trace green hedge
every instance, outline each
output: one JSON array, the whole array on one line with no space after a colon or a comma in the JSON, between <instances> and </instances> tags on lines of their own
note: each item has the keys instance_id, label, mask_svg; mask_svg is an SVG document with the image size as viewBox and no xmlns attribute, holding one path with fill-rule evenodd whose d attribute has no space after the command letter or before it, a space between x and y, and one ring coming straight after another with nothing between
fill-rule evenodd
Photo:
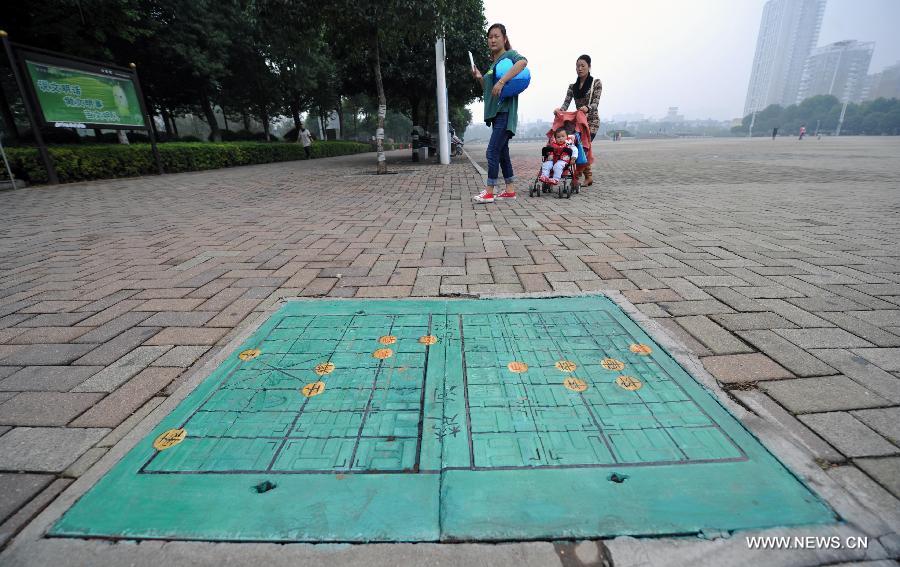
<instances>
[{"instance_id":1,"label":"green hedge","mask_svg":"<svg viewBox=\"0 0 900 567\"><path fill-rule=\"evenodd\" d=\"M302 146L295 143L269 143L249 142L203 143L174 142L158 145L164 169L168 173L193 171L303 159L304 153ZM152 174L157 172L150 144L110 145L49 146L49 150L53 158L60 182L71 182ZM33 147L11 147L6 150L14 175L33 184L46 183L48 179L37 149ZM313 159L373 151L369 144L342 141L314 142L311 151Z\"/></svg>"}]
</instances>

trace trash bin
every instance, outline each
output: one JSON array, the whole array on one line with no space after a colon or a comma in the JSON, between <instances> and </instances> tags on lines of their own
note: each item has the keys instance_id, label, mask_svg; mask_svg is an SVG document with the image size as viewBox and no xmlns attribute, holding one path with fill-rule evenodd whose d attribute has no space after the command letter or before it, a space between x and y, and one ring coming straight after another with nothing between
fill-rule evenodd
<instances>
[{"instance_id":1,"label":"trash bin","mask_svg":"<svg viewBox=\"0 0 900 567\"><path fill-rule=\"evenodd\" d=\"M429 154L429 148L426 146L421 146L418 150L418 158L413 161L427 161Z\"/></svg>"}]
</instances>

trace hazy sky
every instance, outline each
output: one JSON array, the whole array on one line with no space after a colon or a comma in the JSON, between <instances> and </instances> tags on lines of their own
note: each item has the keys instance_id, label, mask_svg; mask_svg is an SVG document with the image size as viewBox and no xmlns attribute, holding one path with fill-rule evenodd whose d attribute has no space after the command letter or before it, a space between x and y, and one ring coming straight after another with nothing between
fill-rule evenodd
<instances>
[{"instance_id":1,"label":"hazy sky","mask_svg":"<svg viewBox=\"0 0 900 567\"><path fill-rule=\"evenodd\" d=\"M568 84L575 80L575 61L582 52L592 56L592 76L602 79L604 87L600 108L601 117L608 118L615 114L639 112L649 117L662 117L670 106L678 106L687 119L702 118L730 119L741 116L760 22L765 0L585 0L561 3L529 0L484 0L486 20L505 24L513 47L527 57L533 75L531 87L520 97L520 120L551 119L552 109L562 103ZM878 71L900 60L900 34L896 31L900 16L900 0L828 0L818 45L846 39L877 42L869 72ZM480 120L484 108L479 101L471 106L475 122ZM484 72L488 62L476 62Z\"/></svg>"}]
</instances>

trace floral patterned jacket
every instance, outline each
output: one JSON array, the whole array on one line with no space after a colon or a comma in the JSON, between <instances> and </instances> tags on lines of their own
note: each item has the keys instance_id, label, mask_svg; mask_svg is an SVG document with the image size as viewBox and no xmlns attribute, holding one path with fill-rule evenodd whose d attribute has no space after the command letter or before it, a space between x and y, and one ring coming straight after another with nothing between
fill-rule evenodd
<instances>
[{"instance_id":1,"label":"floral patterned jacket","mask_svg":"<svg viewBox=\"0 0 900 567\"><path fill-rule=\"evenodd\" d=\"M594 79L592 89L592 93L588 97L575 99L574 101L577 109L583 106L589 106L589 110L587 115L587 119L591 134L594 135L599 128L600 122L598 111L599 100L602 92L602 82L598 79ZM568 85L566 97L561 107L563 111L567 110L574 97L575 83ZM587 104L590 99L590 105Z\"/></svg>"}]
</instances>

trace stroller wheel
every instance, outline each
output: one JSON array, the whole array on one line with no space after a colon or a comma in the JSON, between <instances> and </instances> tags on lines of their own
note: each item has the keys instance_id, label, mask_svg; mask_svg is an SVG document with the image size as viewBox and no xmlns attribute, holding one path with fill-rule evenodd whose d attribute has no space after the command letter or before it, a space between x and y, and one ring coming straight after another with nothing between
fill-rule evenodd
<instances>
[{"instance_id":1,"label":"stroller wheel","mask_svg":"<svg viewBox=\"0 0 900 567\"><path fill-rule=\"evenodd\" d=\"M531 187L529 191L529 197L531 197L540 196L539 187L539 181L535 180Z\"/></svg>"}]
</instances>

